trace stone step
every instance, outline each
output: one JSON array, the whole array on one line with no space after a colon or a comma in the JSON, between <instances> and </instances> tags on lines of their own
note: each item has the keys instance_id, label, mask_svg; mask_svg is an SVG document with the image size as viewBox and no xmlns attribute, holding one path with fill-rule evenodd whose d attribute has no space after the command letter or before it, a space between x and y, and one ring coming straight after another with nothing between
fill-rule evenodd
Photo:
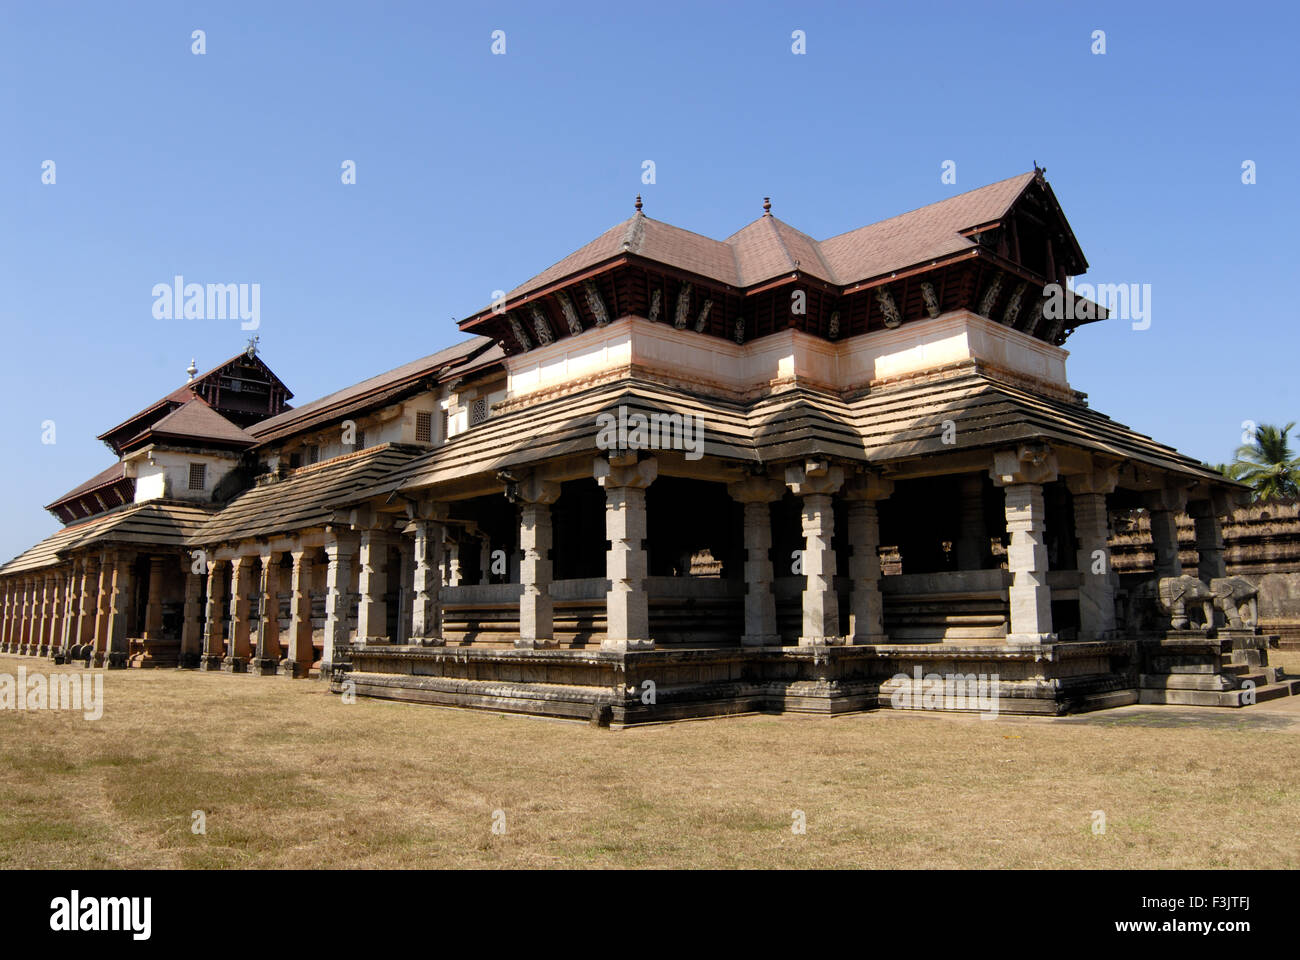
<instances>
[{"instance_id":1,"label":"stone step","mask_svg":"<svg viewBox=\"0 0 1300 960\"><path fill-rule=\"evenodd\" d=\"M1156 688L1143 688L1139 693L1139 703L1146 704L1184 705L1231 707L1241 707L1290 696L1300 695L1300 681L1287 681L1257 687L1252 691L1242 689L1218 691L1204 689Z\"/></svg>"}]
</instances>

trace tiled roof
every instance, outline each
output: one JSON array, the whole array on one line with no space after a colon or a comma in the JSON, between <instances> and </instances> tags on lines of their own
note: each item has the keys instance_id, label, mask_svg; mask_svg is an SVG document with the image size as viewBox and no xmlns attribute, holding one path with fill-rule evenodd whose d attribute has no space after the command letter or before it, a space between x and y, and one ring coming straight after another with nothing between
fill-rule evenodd
<instances>
[{"instance_id":1,"label":"tiled roof","mask_svg":"<svg viewBox=\"0 0 1300 960\"><path fill-rule=\"evenodd\" d=\"M111 485L125 478L125 465L119 461L113 464L93 477L48 504L45 509L50 510L65 502L79 497L103 487Z\"/></svg>"},{"instance_id":2,"label":"tiled roof","mask_svg":"<svg viewBox=\"0 0 1300 960\"><path fill-rule=\"evenodd\" d=\"M361 407L373 405L409 387L412 383L449 365L467 362L495 345L489 337L475 336L436 353L413 361L253 425L247 430L257 441L262 443L281 438L341 416Z\"/></svg>"},{"instance_id":3,"label":"tiled roof","mask_svg":"<svg viewBox=\"0 0 1300 960\"><path fill-rule=\"evenodd\" d=\"M122 445L131 446L143 439L179 438L249 446L256 442L254 437L211 408L209 404L198 396L191 396L187 401Z\"/></svg>"},{"instance_id":4,"label":"tiled roof","mask_svg":"<svg viewBox=\"0 0 1300 960\"><path fill-rule=\"evenodd\" d=\"M253 487L233 499L190 537L190 544L197 546L288 532L331 523L335 509L359 501L357 491L372 487L380 478L394 474L425 448L393 444L384 444L296 470L285 479Z\"/></svg>"},{"instance_id":5,"label":"tiled roof","mask_svg":"<svg viewBox=\"0 0 1300 960\"><path fill-rule=\"evenodd\" d=\"M767 213L722 242L637 214L509 292L508 300L530 293L622 255L635 255L732 286L748 287L796 270L835 284L846 285L872 278L975 246L960 231L1000 219L1036 176L1030 171L819 242Z\"/></svg>"},{"instance_id":6,"label":"tiled roof","mask_svg":"<svg viewBox=\"0 0 1300 960\"><path fill-rule=\"evenodd\" d=\"M181 547L186 539L211 515L211 508L193 504L157 500L125 505L65 527L0 567L0 576L33 571L62 563L61 554L87 547L120 543L144 550L151 548L175 549Z\"/></svg>"}]
</instances>

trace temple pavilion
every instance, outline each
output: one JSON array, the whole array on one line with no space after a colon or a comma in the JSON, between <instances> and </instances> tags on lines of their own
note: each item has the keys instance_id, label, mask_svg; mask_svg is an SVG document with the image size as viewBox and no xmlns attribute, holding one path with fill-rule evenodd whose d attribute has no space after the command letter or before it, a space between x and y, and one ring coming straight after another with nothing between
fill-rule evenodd
<instances>
[{"instance_id":1,"label":"temple pavilion","mask_svg":"<svg viewBox=\"0 0 1300 960\"><path fill-rule=\"evenodd\" d=\"M1206 583L1224 576L1221 522L1241 490L1214 470L1095 411L1066 378L1067 339L1107 313L1093 304L1074 321L1044 309L1050 291L1088 266L1044 172L1037 169L820 242L764 211L723 241L649 218L638 197L633 215L458 324L468 338L453 346L299 407L253 348L187 383L101 436L117 462L47 507L66 526L0 569L1 650L108 667L157 665L259 675L324 678L336 692L626 724L761 710L835 712L890 706L894 691L929 674L997 675L1002 710L1051 714L1138 702L1244 703L1232 651L1261 646L1221 624L1149 623L1154 586L1118 575L1108 563L1113 517L1139 512L1149 521L1157 579ZM1183 513L1195 518L1196 551L1180 554L1175 525ZM1274 670L1260 687L1286 687Z\"/></svg>"}]
</instances>

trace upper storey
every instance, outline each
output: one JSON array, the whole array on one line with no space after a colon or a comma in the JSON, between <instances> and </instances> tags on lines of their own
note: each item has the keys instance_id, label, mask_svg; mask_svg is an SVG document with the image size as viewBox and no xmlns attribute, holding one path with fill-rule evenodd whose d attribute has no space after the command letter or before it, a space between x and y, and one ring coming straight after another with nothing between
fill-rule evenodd
<instances>
[{"instance_id":1,"label":"upper storey","mask_svg":"<svg viewBox=\"0 0 1300 960\"><path fill-rule=\"evenodd\" d=\"M739 344L787 331L833 342L889 330L959 312L975 315L1051 347L1060 346L1081 321L1044 317L1045 287L1086 271L1088 265L1042 171L1036 170L819 242L772 216L768 203L763 216L721 242L645 217L638 204L636 214L517 288L501 301L460 322L461 329L493 337L511 359L630 316Z\"/></svg>"}]
</instances>

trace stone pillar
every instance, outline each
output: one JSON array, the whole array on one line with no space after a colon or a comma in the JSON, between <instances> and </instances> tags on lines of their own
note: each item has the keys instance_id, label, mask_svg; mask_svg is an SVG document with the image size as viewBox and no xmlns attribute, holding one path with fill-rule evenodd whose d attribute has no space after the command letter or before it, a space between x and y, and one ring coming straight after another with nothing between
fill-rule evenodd
<instances>
[{"instance_id":1,"label":"stone pillar","mask_svg":"<svg viewBox=\"0 0 1300 960\"><path fill-rule=\"evenodd\" d=\"M771 504L783 496L784 486L780 481L755 475L727 486L732 499L743 504L743 534L745 551L744 578L746 589L744 605L744 632L741 638L742 646L779 646L781 642L776 617L776 603L773 591L774 570L771 555L772 541Z\"/></svg>"},{"instance_id":2,"label":"stone pillar","mask_svg":"<svg viewBox=\"0 0 1300 960\"><path fill-rule=\"evenodd\" d=\"M202 595L204 583L202 577L191 569L185 573L183 617L181 631L178 667L188 669L196 668L199 664L202 653L202 630L203 616Z\"/></svg>"},{"instance_id":3,"label":"stone pillar","mask_svg":"<svg viewBox=\"0 0 1300 960\"><path fill-rule=\"evenodd\" d=\"M38 614L34 641L30 653L37 656L45 656L48 652L49 636L51 623L53 587L52 577L47 574L40 577L38 589Z\"/></svg>"},{"instance_id":4,"label":"stone pillar","mask_svg":"<svg viewBox=\"0 0 1300 960\"><path fill-rule=\"evenodd\" d=\"M388 585L387 565L389 538L386 532L372 528L361 531L359 559L359 594L357 636L357 643L382 643L390 640L387 634L387 603L385 597Z\"/></svg>"},{"instance_id":5,"label":"stone pillar","mask_svg":"<svg viewBox=\"0 0 1300 960\"><path fill-rule=\"evenodd\" d=\"M164 558L159 555L150 556L149 567L148 598L146 607L143 639L154 641L163 639L163 602Z\"/></svg>"},{"instance_id":6,"label":"stone pillar","mask_svg":"<svg viewBox=\"0 0 1300 960\"><path fill-rule=\"evenodd\" d=\"M452 538L446 541L446 585L452 587L459 586L462 581L462 574L460 556L460 545L459 540Z\"/></svg>"},{"instance_id":7,"label":"stone pillar","mask_svg":"<svg viewBox=\"0 0 1300 960\"><path fill-rule=\"evenodd\" d=\"M60 609L61 613L58 623L58 629L52 645L52 654L58 663L66 662L72 644L76 635L78 588L78 562L74 560L69 562L63 581L63 587L60 599Z\"/></svg>"},{"instance_id":8,"label":"stone pillar","mask_svg":"<svg viewBox=\"0 0 1300 960\"><path fill-rule=\"evenodd\" d=\"M854 644L875 644L889 642L883 627L883 598L880 590L881 566L878 552L880 544L878 502L892 495L895 483L876 474L863 474L853 478L844 488L843 496L848 501L847 536L852 552L849 562L849 574L851 583L850 620L847 642ZM981 531L980 536L987 551L988 536Z\"/></svg>"},{"instance_id":9,"label":"stone pillar","mask_svg":"<svg viewBox=\"0 0 1300 960\"><path fill-rule=\"evenodd\" d=\"M416 519L413 523L413 595L411 619L411 641L428 645L442 645L439 600L441 553L445 529L441 523L432 520Z\"/></svg>"},{"instance_id":10,"label":"stone pillar","mask_svg":"<svg viewBox=\"0 0 1300 960\"><path fill-rule=\"evenodd\" d=\"M960 533L955 545L957 570L983 570L990 555L990 544L985 520L984 501L984 483L982 474L967 474L960 478L959 492L960 498Z\"/></svg>"},{"instance_id":11,"label":"stone pillar","mask_svg":"<svg viewBox=\"0 0 1300 960\"><path fill-rule=\"evenodd\" d=\"M332 530L325 548L328 561L326 591L326 621L321 664L322 677L328 679L335 668L336 658L346 654L345 649L349 642L348 608L350 599L350 579L357 549L356 537Z\"/></svg>"},{"instance_id":12,"label":"stone pillar","mask_svg":"<svg viewBox=\"0 0 1300 960\"><path fill-rule=\"evenodd\" d=\"M1146 499L1155 558L1154 569L1156 578L1175 577L1183 575L1179 551L1176 518L1186 507L1186 490L1178 488L1166 488L1148 493Z\"/></svg>"},{"instance_id":13,"label":"stone pillar","mask_svg":"<svg viewBox=\"0 0 1300 960\"><path fill-rule=\"evenodd\" d=\"M995 484L1004 488L1006 521L1010 539L1007 555L1008 567L1013 579L1010 588L1010 624L1007 643L1033 643L1054 642L1057 638L1052 629L1051 594L1047 581L1048 559L1045 537L1045 513L1042 485L1057 479L1058 469L1055 454L1046 445L1028 444L1015 449L996 453L991 471Z\"/></svg>"},{"instance_id":14,"label":"stone pillar","mask_svg":"<svg viewBox=\"0 0 1300 960\"><path fill-rule=\"evenodd\" d=\"M37 632L39 609L37 590L38 580L34 577L29 577L25 580L23 619L21 630L19 652L24 655L31 655L38 645L38 632Z\"/></svg>"},{"instance_id":15,"label":"stone pillar","mask_svg":"<svg viewBox=\"0 0 1300 960\"><path fill-rule=\"evenodd\" d=\"M507 485L507 497L520 508L519 540L522 553L520 565L520 582L522 586L519 610L519 637L514 644L521 648L540 648L556 646L553 627L553 601L550 594L553 567L551 558L552 538L551 506L560 496L560 484L531 476Z\"/></svg>"},{"instance_id":16,"label":"stone pillar","mask_svg":"<svg viewBox=\"0 0 1300 960\"><path fill-rule=\"evenodd\" d=\"M1081 577L1079 592L1080 640L1108 640L1116 630L1115 591L1117 576L1113 571L1109 551L1109 520L1105 496L1115 490L1118 476L1118 465L1084 474L1067 476L1067 485L1073 496L1075 535L1078 545L1076 565Z\"/></svg>"},{"instance_id":17,"label":"stone pillar","mask_svg":"<svg viewBox=\"0 0 1300 960\"><path fill-rule=\"evenodd\" d=\"M112 604L115 562L115 557L109 550L101 553L97 588L95 626L92 655L90 665L97 667L106 666L110 642L110 619Z\"/></svg>"},{"instance_id":18,"label":"stone pillar","mask_svg":"<svg viewBox=\"0 0 1300 960\"><path fill-rule=\"evenodd\" d=\"M279 636L280 553L268 551L261 554L260 575L260 595L258 604L259 622L257 634L255 655L250 664L250 672L264 676L275 675L278 671L281 658L281 646Z\"/></svg>"},{"instance_id":19,"label":"stone pillar","mask_svg":"<svg viewBox=\"0 0 1300 960\"><path fill-rule=\"evenodd\" d=\"M487 584L491 582L492 549L490 536L485 531L480 531L478 539L479 543L479 556L480 584Z\"/></svg>"},{"instance_id":20,"label":"stone pillar","mask_svg":"<svg viewBox=\"0 0 1300 960\"><path fill-rule=\"evenodd\" d=\"M5 579L0 588L0 592L3 596L3 618L0 622L0 652L8 652L13 601L12 588L12 581Z\"/></svg>"},{"instance_id":21,"label":"stone pillar","mask_svg":"<svg viewBox=\"0 0 1300 960\"><path fill-rule=\"evenodd\" d=\"M56 641L60 611L60 598L62 591L61 575L54 573L46 578L45 593L45 614L42 635L42 642L38 653L42 658L50 655Z\"/></svg>"},{"instance_id":22,"label":"stone pillar","mask_svg":"<svg viewBox=\"0 0 1300 960\"><path fill-rule=\"evenodd\" d=\"M842 644L845 638L840 634L838 597L835 591L836 559L833 548L834 518L832 495L839 490L845 480L843 468L822 459L788 466L786 470L786 483L801 500L801 524L805 545L801 554L801 564L806 583L802 598L802 626L799 641L800 646Z\"/></svg>"},{"instance_id":23,"label":"stone pillar","mask_svg":"<svg viewBox=\"0 0 1300 960\"><path fill-rule=\"evenodd\" d=\"M649 569L644 543L647 532L645 490L657 475L658 463L655 457L637 461L636 454L596 458L593 474L605 491L606 538L609 543L606 560L606 573L608 581L606 638L602 642L602 649L621 651L654 649L654 642L650 634L648 604L645 581Z\"/></svg>"},{"instance_id":24,"label":"stone pillar","mask_svg":"<svg viewBox=\"0 0 1300 960\"><path fill-rule=\"evenodd\" d=\"M132 556L124 551L119 551L111 565L111 587L109 611L107 627L107 656L104 664L108 669L126 668L128 650L127 621L130 598L130 577Z\"/></svg>"},{"instance_id":25,"label":"stone pillar","mask_svg":"<svg viewBox=\"0 0 1300 960\"><path fill-rule=\"evenodd\" d=\"M226 654L221 663L222 672L245 672L252 654L251 637L251 589L254 563L258 559L253 556L243 555L234 557L231 562L230 636Z\"/></svg>"},{"instance_id":26,"label":"stone pillar","mask_svg":"<svg viewBox=\"0 0 1300 960\"><path fill-rule=\"evenodd\" d=\"M398 611L396 622L396 635L391 638L394 643L405 645L410 643L410 632L412 597L412 588L414 580L413 560L411 546L404 538L400 538L398 547L399 557L399 576L397 594Z\"/></svg>"},{"instance_id":27,"label":"stone pillar","mask_svg":"<svg viewBox=\"0 0 1300 960\"><path fill-rule=\"evenodd\" d=\"M207 566L207 596L205 618L203 653L200 662L200 670L219 670L223 661L225 648L224 637L225 629L223 613L223 603L225 599L229 575L226 560L210 560Z\"/></svg>"},{"instance_id":28,"label":"stone pillar","mask_svg":"<svg viewBox=\"0 0 1300 960\"><path fill-rule=\"evenodd\" d=\"M1224 544L1221 525L1221 517L1230 513L1231 507L1224 496L1192 502L1189 509L1195 525L1196 547L1198 554L1198 578L1207 584L1213 579L1227 576L1224 554Z\"/></svg>"},{"instance_id":29,"label":"stone pillar","mask_svg":"<svg viewBox=\"0 0 1300 960\"><path fill-rule=\"evenodd\" d=\"M288 647L279 668L280 675L290 678L301 678L309 675L314 656L310 590L313 578L313 561L314 549L299 547L291 552L292 566L290 590L290 603L291 617L289 630Z\"/></svg>"},{"instance_id":30,"label":"stone pillar","mask_svg":"<svg viewBox=\"0 0 1300 960\"><path fill-rule=\"evenodd\" d=\"M95 644L98 600L98 588L100 573L100 558L88 556L83 561L83 566L78 621L78 633L75 642L75 649L72 654L76 659L90 662Z\"/></svg>"}]
</instances>

